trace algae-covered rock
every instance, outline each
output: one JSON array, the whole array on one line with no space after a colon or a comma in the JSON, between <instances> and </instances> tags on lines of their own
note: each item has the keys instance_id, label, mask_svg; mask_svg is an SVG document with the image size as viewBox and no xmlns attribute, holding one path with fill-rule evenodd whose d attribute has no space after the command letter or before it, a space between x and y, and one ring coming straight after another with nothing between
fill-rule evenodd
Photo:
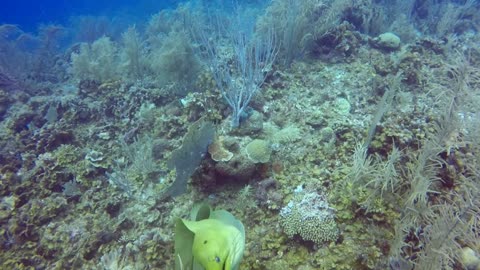
<instances>
[{"instance_id":1,"label":"algae-covered rock","mask_svg":"<svg viewBox=\"0 0 480 270\"><path fill-rule=\"evenodd\" d=\"M344 116L349 114L351 109L351 106L348 100L344 98L337 98L334 102L334 110L339 114Z\"/></svg>"},{"instance_id":2,"label":"algae-covered rock","mask_svg":"<svg viewBox=\"0 0 480 270\"><path fill-rule=\"evenodd\" d=\"M255 163L244 155L235 155L232 159L227 162L220 162L215 165L215 170L217 174L223 178L234 179L240 182L248 182L255 174L257 170L257 167Z\"/></svg>"},{"instance_id":3,"label":"algae-covered rock","mask_svg":"<svg viewBox=\"0 0 480 270\"><path fill-rule=\"evenodd\" d=\"M393 33L389 32L387 32L380 35L373 40L375 46L381 49L390 50L395 50L399 48L401 44L401 41L399 37Z\"/></svg>"}]
</instances>

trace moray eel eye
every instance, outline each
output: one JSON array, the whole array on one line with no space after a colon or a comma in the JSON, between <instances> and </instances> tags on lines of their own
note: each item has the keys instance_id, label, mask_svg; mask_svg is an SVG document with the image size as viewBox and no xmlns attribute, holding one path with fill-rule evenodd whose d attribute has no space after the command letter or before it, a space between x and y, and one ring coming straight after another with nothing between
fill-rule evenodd
<instances>
[{"instance_id":1,"label":"moray eel eye","mask_svg":"<svg viewBox=\"0 0 480 270\"><path fill-rule=\"evenodd\" d=\"M215 260L217 263L220 263L220 258L217 256L216 255Z\"/></svg>"}]
</instances>

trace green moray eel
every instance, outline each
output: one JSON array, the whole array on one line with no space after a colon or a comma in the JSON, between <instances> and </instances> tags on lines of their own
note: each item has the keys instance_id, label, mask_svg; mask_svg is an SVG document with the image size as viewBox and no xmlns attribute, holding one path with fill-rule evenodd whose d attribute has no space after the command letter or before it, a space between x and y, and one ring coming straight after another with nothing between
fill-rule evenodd
<instances>
[{"instance_id":1,"label":"green moray eel","mask_svg":"<svg viewBox=\"0 0 480 270\"><path fill-rule=\"evenodd\" d=\"M178 219L175 228L175 270L238 270L242 259L245 246L245 232L243 224L230 213L224 210L218 210L212 211L210 207L204 203L192 209L190 220L186 219Z\"/></svg>"},{"instance_id":2,"label":"green moray eel","mask_svg":"<svg viewBox=\"0 0 480 270\"><path fill-rule=\"evenodd\" d=\"M207 270L235 270L243 255L244 245L244 240L240 231L235 227L227 224L219 220L213 219L207 219L199 221L191 221L183 220L185 226L195 234L192 250L194 258Z\"/></svg>"}]
</instances>

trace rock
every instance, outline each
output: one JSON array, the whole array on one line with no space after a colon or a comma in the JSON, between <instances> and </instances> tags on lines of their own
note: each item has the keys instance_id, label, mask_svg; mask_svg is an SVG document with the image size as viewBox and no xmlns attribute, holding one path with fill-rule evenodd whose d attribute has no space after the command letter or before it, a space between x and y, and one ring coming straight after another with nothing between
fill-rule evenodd
<instances>
[{"instance_id":1,"label":"rock","mask_svg":"<svg viewBox=\"0 0 480 270\"><path fill-rule=\"evenodd\" d=\"M401 44L401 41L399 37L393 33L389 32L386 32L373 39L373 45L378 48L381 49L390 51L399 49Z\"/></svg>"}]
</instances>

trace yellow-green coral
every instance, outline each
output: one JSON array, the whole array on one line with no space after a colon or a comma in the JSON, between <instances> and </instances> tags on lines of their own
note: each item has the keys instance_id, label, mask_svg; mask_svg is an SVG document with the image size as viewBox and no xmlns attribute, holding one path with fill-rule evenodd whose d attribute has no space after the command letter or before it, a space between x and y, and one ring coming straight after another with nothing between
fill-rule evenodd
<instances>
[{"instance_id":1,"label":"yellow-green coral","mask_svg":"<svg viewBox=\"0 0 480 270\"><path fill-rule=\"evenodd\" d=\"M269 143L267 141L259 139L255 139L246 146L245 150L248 157L250 159L255 163L267 163L270 159L271 154L272 150Z\"/></svg>"}]
</instances>

